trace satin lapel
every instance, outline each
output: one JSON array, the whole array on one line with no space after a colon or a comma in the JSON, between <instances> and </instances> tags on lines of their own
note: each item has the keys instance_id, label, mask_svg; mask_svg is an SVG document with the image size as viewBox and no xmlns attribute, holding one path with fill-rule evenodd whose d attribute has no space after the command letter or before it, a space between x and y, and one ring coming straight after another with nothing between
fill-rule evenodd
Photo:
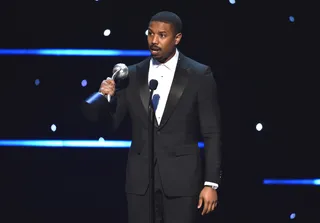
<instances>
[{"instance_id":1,"label":"satin lapel","mask_svg":"<svg viewBox=\"0 0 320 223\"><path fill-rule=\"evenodd\" d=\"M148 116L149 102L150 92L148 84L148 78L149 66L150 58L147 59L137 66L137 73L136 73L138 81L140 98L144 109L145 113L142 114L142 119L145 120L143 119L147 120ZM155 122L155 126L158 127L158 124L156 119Z\"/></svg>"},{"instance_id":2,"label":"satin lapel","mask_svg":"<svg viewBox=\"0 0 320 223\"><path fill-rule=\"evenodd\" d=\"M150 94L148 84L148 78L149 64L149 60L146 60L137 66L137 74L136 72L139 88L139 92L142 104L147 115L148 113L148 103ZM144 113L143 115L145 115Z\"/></svg>"},{"instance_id":3,"label":"satin lapel","mask_svg":"<svg viewBox=\"0 0 320 223\"><path fill-rule=\"evenodd\" d=\"M166 124L175 108L181 97L186 86L188 82L188 70L187 66L184 62L183 57L181 56L178 62L175 73L171 88L168 97L166 105L161 121L159 128L161 128Z\"/></svg>"}]
</instances>

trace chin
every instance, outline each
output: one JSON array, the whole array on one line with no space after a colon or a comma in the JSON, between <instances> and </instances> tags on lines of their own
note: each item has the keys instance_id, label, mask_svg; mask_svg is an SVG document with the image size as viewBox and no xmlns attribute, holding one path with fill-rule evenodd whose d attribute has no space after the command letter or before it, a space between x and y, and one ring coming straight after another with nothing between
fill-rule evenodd
<instances>
[{"instance_id":1,"label":"chin","mask_svg":"<svg viewBox=\"0 0 320 223\"><path fill-rule=\"evenodd\" d=\"M164 59L163 58L161 55L152 55L152 57L160 62Z\"/></svg>"},{"instance_id":2,"label":"chin","mask_svg":"<svg viewBox=\"0 0 320 223\"><path fill-rule=\"evenodd\" d=\"M167 57L163 55L155 54L157 55L152 55L153 58L162 63L166 61Z\"/></svg>"}]
</instances>

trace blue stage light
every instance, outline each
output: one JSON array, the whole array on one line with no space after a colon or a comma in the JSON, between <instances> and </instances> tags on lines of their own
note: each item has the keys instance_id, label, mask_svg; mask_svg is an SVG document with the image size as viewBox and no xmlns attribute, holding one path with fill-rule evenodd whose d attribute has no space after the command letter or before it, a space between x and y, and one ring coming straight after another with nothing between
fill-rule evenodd
<instances>
[{"instance_id":1,"label":"blue stage light","mask_svg":"<svg viewBox=\"0 0 320 223\"><path fill-rule=\"evenodd\" d=\"M289 21L293 23L295 20L294 16L289 16Z\"/></svg>"},{"instance_id":2,"label":"blue stage light","mask_svg":"<svg viewBox=\"0 0 320 223\"><path fill-rule=\"evenodd\" d=\"M112 57L121 56L149 56L150 54L151 53L147 50L128 50L106 49L0 49L0 55L31 55L52 56L114 56Z\"/></svg>"},{"instance_id":3,"label":"blue stage light","mask_svg":"<svg viewBox=\"0 0 320 223\"><path fill-rule=\"evenodd\" d=\"M0 147L47 147L64 148L62 147L75 148L130 148L131 144L131 141L115 140L104 140L106 141L100 140L0 140ZM203 147L203 143L199 141L198 145L201 149Z\"/></svg>"},{"instance_id":4,"label":"blue stage light","mask_svg":"<svg viewBox=\"0 0 320 223\"><path fill-rule=\"evenodd\" d=\"M60 148L65 147L86 148L94 147L97 148L97 147L102 148L129 148L132 142L128 141L121 141L111 140L107 141L89 140L0 140L0 146L3 147L56 147Z\"/></svg>"},{"instance_id":5,"label":"blue stage light","mask_svg":"<svg viewBox=\"0 0 320 223\"><path fill-rule=\"evenodd\" d=\"M81 84L83 88L84 87L87 86L87 80L82 80Z\"/></svg>"},{"instance_id":6,"label":"blue stage light","mask_svg":"<svg viewBox=\"0 0 320 223\"><path fill-rule=\"evenodd\" d=\"M263 184L268 185L311 185L320 186L320 179L264 179Z\"/></svg>"},{"instance_id":7,"label":"blue stage light","mask_svg":"<svg viewBox=\"0 0 320 223\"><path fill-rule=\"evenodd\" d=\"M40 80L38 79L35 80L35 84L37 87L40 83Z\"/></svg>"}]
</instances>

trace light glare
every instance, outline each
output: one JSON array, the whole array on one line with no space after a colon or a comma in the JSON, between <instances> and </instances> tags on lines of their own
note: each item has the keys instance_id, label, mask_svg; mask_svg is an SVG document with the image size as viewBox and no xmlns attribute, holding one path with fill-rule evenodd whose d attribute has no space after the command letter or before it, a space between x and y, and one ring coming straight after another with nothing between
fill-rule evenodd
<instances>
[{"instance_id":1,"label":"light glare","mask_svg":"<svg viewBox=\"0 0 320 223\"><path fill-rule=\"evenodd\" d=\"M35 80L35 84L37 87L40 83L40 80L38 79Z\"/></svg>"},{"instance_id":2,"label":"light glare","mask_svg":"<svg viewBox=\"0 0 320 223\"><path fill-rule=\"evenodd\" d=\"M87 81L86 80L82 80L81 84L83 88L84 87L87 86Z\"/></svg>"},{"instance_id":3,"label":"light glare","mask_svg":"<svg viewBox=\"0 0 320 223\"><path fill-rule=\"evenodd\" d=\"M256 126L256 130L259 131L261 131L263 127L261 123L258 123Z\"/></svg>"},{"instance_id":4,"label":"light glare","mask_svg":"<svg viewBox=\"0 0 320 223\"><path fill-rule=\"evenodd\" d=\"M104 32L104 36L109 36L111 34L111 30L110 29L106 29Z\"/></svg>"},{"instance_id":5,"label":"light glare","mask_svg":"<svg viewBox=\"0 0 320 223\"><path fill-rule=\"evenodd\" d=\"M57 128L55 124L53 124L51 125L51 129L54 133L55 132Z\"/></svg>"},{"instance_id":6,"label":"light glare","mask_svg":"<svg viewBox=\"0 0 320 223\"><path fill-rule=\"evenodd\" d=\"M33 55L54 56L110 56L114 57L119 56L149 56L151 51L147 50L132 50L110 49L0 49L0 55Z\"/></svg>"},{"instance_id":7,"label":"light glare","mask_svg":"<svg viewBox=\"0 0 320 223\"><path fill-rule=\"evenodd\" d=\"M289 16L289 21L293 23L295 20L294 16Z\"/></svg>"},{"instance_id":8,"label":"light glare","mask_svg":"<svg viewBox=\"0 0 320 223\"><path fill-rule=\"evenodd\" d=\"M0 147L6 147L10 146L17 147L54 147L61 148L65 147L72 148L70 147L77 148L93 148L91 147L98 148L130 148L131 144L131 141L119 140L106 140L102 141L98 140L38 140L5 140L1 139L0 142ZM204 143L199 141L198 146L200 149L204 148Z\"/></svg>"}]
</instances>

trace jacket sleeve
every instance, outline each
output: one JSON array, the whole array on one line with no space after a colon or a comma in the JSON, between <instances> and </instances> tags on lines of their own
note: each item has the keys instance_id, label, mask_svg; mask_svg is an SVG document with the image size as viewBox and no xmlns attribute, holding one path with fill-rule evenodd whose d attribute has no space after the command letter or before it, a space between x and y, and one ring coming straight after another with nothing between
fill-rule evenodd
<instances>
[{"instance_id":1,"label":"jacket sleeve","mask_svg":"<svg viewBox=\"0 0 320 223\"><path fill-rule=\"evenodd\" d=\"M112 125L110 129L111 131L115 131L120 125L123 120L127 114L128 110L127 106L126 93L126 89L123 89L116 93L117 94L113 97L112 97L110 102L105 102L108 103L105 115L108 115Z\"/></svg>"},{"instance_id":2,"label":"jacket sleeve","mask_svg":"<svg viewBox=\"0 0 320 223\"><path fill-rule=\"evenodd\" d=\"M205 168L204 181L219 184L220 182L221 154L220 149L220 110L218 102L217 87L210 67L207 67L205 73L199 77L200 81L200 85L198 93L198 109L201 132L204 143Z\"/></svg>"},{"instance_id":3,"label":"jacket sleeve","mask_svg":"<svg viewBox=\"0 0 320 223\"><path fill-rule=\"evenodd\" d=\"M103 123L103 125L107 125L107 129L112 132L116 130L119 126L124 118L127 114L128 110L127 105L126 92L126 88L116 91L116 95L112 96L110 101L108 101L108 98L104 96L99 92L95 93L91 96L83 103L82 107L82 111L84 115L89 121L97 123ZM87 101L95 101L93 103Z\"/></svg>"}]
</instances>

